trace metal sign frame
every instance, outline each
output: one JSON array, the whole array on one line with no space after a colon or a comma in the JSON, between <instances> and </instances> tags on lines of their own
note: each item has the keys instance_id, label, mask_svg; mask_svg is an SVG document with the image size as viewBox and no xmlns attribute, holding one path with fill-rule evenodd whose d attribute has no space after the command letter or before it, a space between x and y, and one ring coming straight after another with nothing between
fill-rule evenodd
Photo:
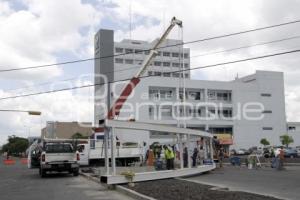
<instances>
[{"instance_id":1,"label":"metal sign frame","mask_svg":"<svg viewBox=\"0 0 300 200\"><path fill-rule=\"evenodd\" d=\"M181 128L170 126L158 124L154 124L138 122L129 121L111 120L105 120L105 128L110 130L110 135L111 143L110 141L111 149L111 167L112 169L110 174L108 153L106 155L105 162L106 170L106 174L101 176L101 182L108 184L118 184L130 182L122 175L116 175L116 161L115 157L116 153L115 135L114 134L116 128L125 129L142 130L163 132L167 132L172 134L181 135L180 143L187 141L182 140L183 135L188 137L191 136L197 136L205 138L209 140L210 155L210 159L213 160L213 153L212 142L213 136L209 133L204 131L196 130L185 128ZM147 172L135 173L133 178L133 182L145 181L150 180L163 179L176 177L187 176L201 173L213 170L216 166L215 163L208 165L204 165L192 168L190 159L188 159L188 167L183 169L183 159L180 159L181 165L180 169L172 170L168 170ZM180 144L180 153L182 156L182 144ZM105 151L108 152L108 145L105 146ZM108 136L104 139L108 140Z\"/></svg>"}]
</instances>

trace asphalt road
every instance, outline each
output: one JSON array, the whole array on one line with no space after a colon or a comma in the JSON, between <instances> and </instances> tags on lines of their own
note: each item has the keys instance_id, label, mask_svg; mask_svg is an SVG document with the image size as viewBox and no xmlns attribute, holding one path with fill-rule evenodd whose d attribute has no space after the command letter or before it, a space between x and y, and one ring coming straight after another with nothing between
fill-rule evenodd
<instances>
[{"instance_id":1,"label":"asphalt road","mask_svg":"<svg viewBox=\"0 0 300 200\"><path fill-rule=\"evenodd\" d=\"M38 170L29 169L24 165L23 165L18 162L14 165L7 166L3 164L2 160L1 158L0 169L0 200L36 200L34 199L42 200L90 200L100 199L101 200L130 200L132 199L119 193L115 191L108 190L102 186L98 184L88 180L80 176L78 177L73 177L72 175L64 174L49 175L49 176L43 179L39 177Z\"/></svg>"},{"instance_id":2,"label":"asphalt road","mask_svg":"<svg viewBox=\"0 0 300 200\"><path fill-rule=\"evenodd\" d=\"M280 171L270 168L264 168L256 170L250 170L245 167L240 168L238 167L226 166L225 168L216 170L207 174L204 174L199 176L187 178L189 180L204 184L217 186L221 187L228 188L233 191L243 191L271 196L283 199L287 199L300 200L300 166L296 167L286 167L286 170Z\"/></svg>"}]
</instances>

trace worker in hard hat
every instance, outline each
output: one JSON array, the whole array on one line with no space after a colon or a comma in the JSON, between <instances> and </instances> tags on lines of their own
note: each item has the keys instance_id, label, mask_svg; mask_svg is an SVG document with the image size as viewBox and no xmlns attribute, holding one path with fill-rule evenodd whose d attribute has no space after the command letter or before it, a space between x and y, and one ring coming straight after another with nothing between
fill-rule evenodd
<instances>
[{"instance_id":1,"label":"worker in hard hat","mask_svg":"<svg viewBox=\"0 0 300 200\"><path fill-rule=\"evenodd\" d=\"M170 147L165 145L163 146L164 150L164 153L167 164L166 163L167 170L173 170L174 168L174 161L175 155L173 149Z\"/></svg>"}]
</instances>

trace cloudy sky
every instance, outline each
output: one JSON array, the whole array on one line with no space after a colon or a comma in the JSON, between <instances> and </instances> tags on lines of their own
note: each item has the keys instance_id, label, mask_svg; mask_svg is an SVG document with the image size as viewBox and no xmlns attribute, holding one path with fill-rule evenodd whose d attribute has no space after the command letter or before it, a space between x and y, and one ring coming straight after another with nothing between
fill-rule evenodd
<instances>
[{"instance_id":1,"label":"cloudy sky","mask_svg":"<svg viewBox=\"0 0 300 200\"><path fill-rule=\"evenodd\" d=\"M149 1L141 0L0 0L0 70L54 63L93 57L93 36L99 28L115 29L115 40L121 40L127 38L138 39L150 41L159 36L168 24L171 17L175 16L183 21L184 25L183 34L184 41L189 41L271 25L300 19L300 0L226 0L212 0L208 1L200 0L155 0ZM24 113L16 113L0 112L0 144L4 143L8 135L31 136L40 134L40 129L45 126L45 122L50 120L65 121L93 121L93 109L92 100L93 88L84 89L8 100L0 100L0 109L13 109L38 110L42 112L42 116L30 116ZM300 49L300 39L296 39L229 52L202 56L197 55L249 45L292 37L300 36L300 23L292 25L199 43L187 45L191 50L191 66L195 67L238 59L291 50ZM6 72L0 73L0 98L17 95L88 84L92 82L93 61L78 64L55 66L41 69ZM197 79L230 81L236 76L242 76L253 73L257 70L264 70L283 71L285 75L285 87L287 118L290 121L300 121L300 82L299 54L290 54L266 59L202 70L196 70L192 72L192 78ZM180 31L174 30L170 37L176 39L180 39Z\"/></svg>"}]
</instances>

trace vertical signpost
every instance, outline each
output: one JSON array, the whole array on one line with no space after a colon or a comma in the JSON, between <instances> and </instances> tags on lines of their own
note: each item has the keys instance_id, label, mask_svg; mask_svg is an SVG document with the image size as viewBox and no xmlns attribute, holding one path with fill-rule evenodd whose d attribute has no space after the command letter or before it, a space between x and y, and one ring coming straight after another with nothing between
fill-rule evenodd
<instances>
[{"instance_id":1,"label":"vertical signpost","mask_svg":"<svg viewBox=\"0 0 300 200\"><path fill-rule=\"evenodd\" d=\"M99 120L103 120L103 126L104 124L104 120L107 116L106 117L107 112L110 108L111 102L111 87L110 83L114 81L114 73L110 72L114 71L114 57L111 55L114 55L114 31L112 30L100 29L95 36L94 50L95 56L94 66L94 70L95 98L95 109L94 113L95 123L99 123ZM110 129L104 126L104 145L105 163L106 173L109 174L109 154L108 150L109 146ZM102 113L98 110L96 104L100 102L105 105L106 105L106 109L102 109ZM107 98L101 98L99 97L104 95L99 93L105 93Z\"/></svg>"}]
</instances>

